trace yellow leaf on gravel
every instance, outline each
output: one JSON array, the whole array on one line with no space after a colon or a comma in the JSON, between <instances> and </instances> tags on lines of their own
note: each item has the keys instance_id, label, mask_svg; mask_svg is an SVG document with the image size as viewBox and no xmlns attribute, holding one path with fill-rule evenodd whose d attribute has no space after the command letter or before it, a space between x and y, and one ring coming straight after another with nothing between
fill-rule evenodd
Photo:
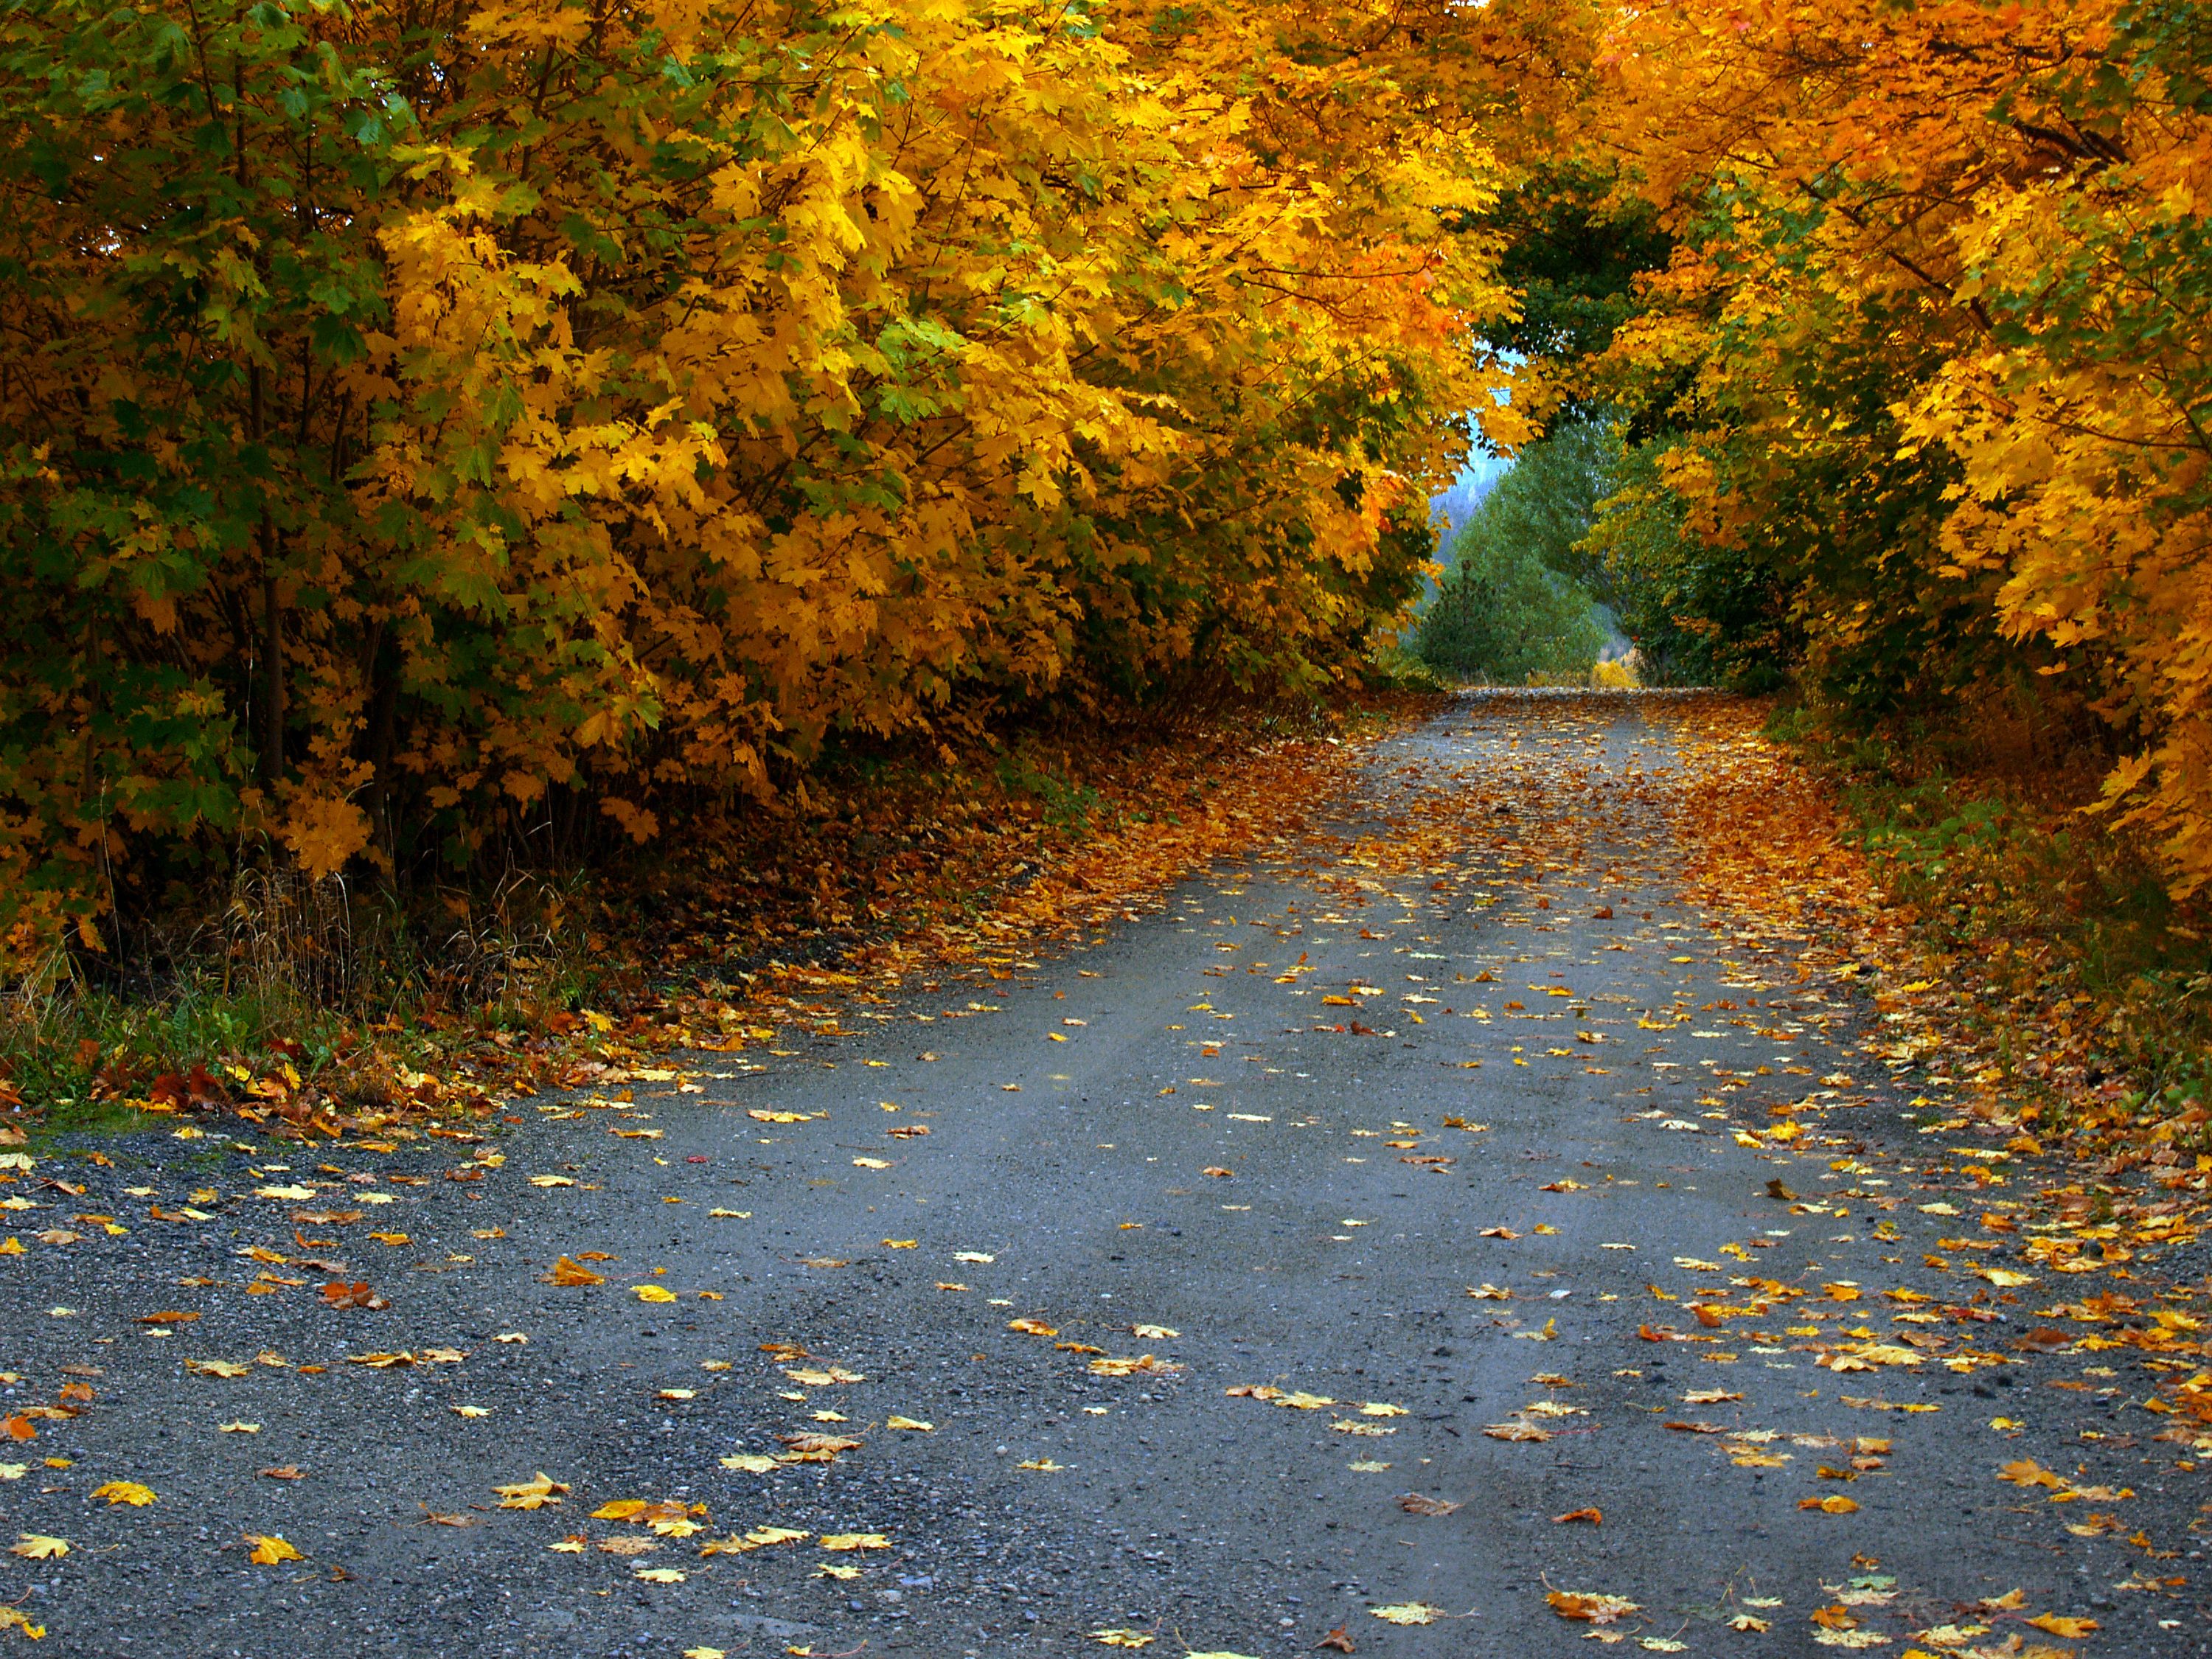
<instances>
[{"instance_id":1,"label":"yellow leaf on gravel","mask_svg":"<svg viewBox=\"0 0 2212 1659\"><path fill-rule=\"evenodd\" d=\"M576 1183L570 1177L555 1175L544 1175L529 1177L529 1184L542 1188L572 1187Z\"/></svg>"},{"instance_id":2,"label":"yellow leaf on gravel","mask_svg":"<svg viewBox=\"0 0 2212 1659\"><path fill-rule=\"evenodd\" d=\"M1140 1649L1150 1644L1156 1639L1152 1635L1127 1628L1109 1628L1089 1632L1089 1639L1106 1646L1129 1649Z\"/></svg>"},{"instance_id":3,"label":"yellow leaf on gravel","mask_svg":"<svg viewBox=\"0 0 2212 1659\"><path fill-rule=\"evenodd\" d=\"M1806 1498L1799 1500L1798 1508L1802 1510L1817 1510L1830 1514L1844 1514L1856 1511L1860 1506L1851 1498L1838 1494L1819 1498Z\"/></svg>"},{"instance_id":4,"label":"yellow leaf on gravel","mask_svg":"<svg viewBox=\"0 0 2212 1659\"><path fill-rule=\"evenodd\" d=\"M952 1259L957 1261L974 1264L990 1264L995 1262L995 1256L992 1254L972 1250L955 1252Z\"/></svg>"},{"instance_id":5,"label":"yellow leaf on gravel","mask_svg":"<svg viewBox=\"0 0 2212 1659\"><path fill-rule=\"evenodd\" d=\"M920 1420L893 1413L886 1419L885 1426L888 1430L924 1432L933 1431L933 1425L927 1421Z\"/></svg>"},{"instance_id":6,"label":"yellow leaf on gravel","mask_svg":"<svg viewBox=\"0 0 2212 1659\"><path fill-rule=\"evenodd\" d=\"M42 1639L46 1634L46 1628L33 1621L19 1608L12 1606L0 1605L0 1629L17 1629L21 1631L27 1639L34 1641Z\"/></svg>"},{"instance_id":7,"label":"yellow leaf on gravel","mask_svg":"<svg viewBox=\"0 0 2212 1659\"><path fill-rule=\"evenodd\" d=\"M2095 1618L2063 1616L2048 1613L2028 1618L2024 1622L2055 1635L2069 1638L2079 1638L2087 1636L2102 1627Z\"/></svg>"},{"instance_id":8,"label":"yellow leaf on gravel","mask_svg":"<svg viewBox=\"0 0 2212 1659\"><path fill-rule=\"evenodd\" d=\"M1158 1325L1139 1323L1132 1326L1132 1334L1140 1340L1172 1340L1179 1337L1180 1334L1176 1329Z\"/></svg>"},{"instance_id":9,"label":"yellow leaf on gravel","mask_svg":"<svg viewBox=\"0 0 2212 1659\"><path fill-rule=\"evenodd\" d=\"M659 1584L672 1584L686 1582L687 1574L680 1569L661 1567L658 1568L639 1568L635 1571L634 1577L639 1580Z\"/></svg>"},{"instance_id":10,"label":"yellow leaf on gravel","mask_svg":"<svg viewBox=\"0 0 2212 1659\"><path fill-rule=\"evenodd\" d=\"M1054 1337L1059 1334L1057 1328L1040 1320L1024 1317L1009 1322L1007 1328L1018 1333L1044 1337Z\"/></svg>"},{"instance_id":11,"label":"yellow leaf on gravel","mask_svg":"<svg viewBox=\"0 0 2212 1659\"><path fill-rule=\"evenodd\" d=\"M2015 1288L2036 1283L2033 1276L2011 1270L1998 1268L1981 1268L1976 1270L1978 1276L1999 1288Z\"/></svg>"},{"instance_id":12,"label":"yellow leaf on gravel","mask_svg":"<svg viewBox=\"0 0 2212 1659\"><path fill-rule=\"evenodd\" d=\"M156 1496L151 1489L139 1483L120 1480L108 1481L95 1489L91 1495L97 1499L103 1499L112 1505L148 1506L156 1502Z\"/></svg>"},{"instance_id":13,"label":"yellow leaf on gravel","mask_svg":"<svg viewBox=\"0 0 2212 1659\"><path fill-rule=\"evenodd\" d=\"M247 1364L218 1359L189 1359L184 1362L186 1370L194 1374L227 1378L234 1378L246 1375L251 1367Z\"/></svg>"},{"instance_id":14,"label":"yellow leaf on gravel","mask_svg":"<svg viewBox=\"0 0 2212 1659\"><path fill-rule=\"evenodd\" d=\"M249 1553L249 1559L256 1565L270 1565L289 1561L299 1561L306 1559L280 1534L246 1534L246 1540L253 1547Z\"/></svg>"},{"instance_id":15,"label":"yellow leaf on gravel","mask_svg":"<svg viewBox=\"0 0 2212 1659\"><path fill-rule=\"evenodd\" d=\"M756 1474L769 1473L778 1466L775 1459L768 1455L739 1454L720 1458L720 1467L735 1471Z\"/></svg>"},{"instance_id":16,"label":"yellow leaf on gravel","mask_svg":"<svg viewBox=\"0 0 2212 1659\"><path fill-rule=\"evenodd\" d=\"M657 1304L666 1304L677 1302L678 1298L675 1294L659 1285L648 1284L632 1286L634 1292L641 1302Z\"/></svg>"},{"instance_id":17,"label":"yellow leaf on gravel","mask_svg":"<svg viewBox=\"0 0 2212 1659\"><path fill-rule=\"evenodd\" d=\"M554 1481L540 1470L530 1481L495 1486L492 1489L501 1499L499 1508L532 1510L562 1501L561 1497L571 1491L568 1484Z\"/></svg>"},{"instance_id":18,"label":"yellow leaf on gravel","mask_svg":"<svg viewBox=\"0 0 2212 1659\"><path fill-rule=\"evenodd\" d=\"M9 1553L32 1559L46 1559L65 1556L70 1548L66 1540L58 1537L26 1533L19 1535L18 1541L9 1547Z\"/></svg>"},{"instance_id":19,"label":"yellow leaf on gravel","mask_svg":"<svg viewBox=\"0 0 2212 1659\"><path fill-rule=\"evenodd\" d=\"M2031 1460L2019 1460L2006 1464L2000 1471L1997 1479L2018 1485L2063 1488L2064 1482L2062 1477Z\"/></svg>"},{"instance_id":20,"label":"yellow leaf on gravel","mask_svg":"<svg viewBox=\"0 0 2212 1659\"><path fill-rule=\"evenodd\" d=\"M255 1189L255 1195L263 1199L279 1201L301 1201L313 1200L316 1195L314 1188L294 1185L261 1187Z\"/></svg>"},{"instance_id":21,"label":"yellow leaf on gravel","mask_svg":"<svg viewBox=\"0 0 2212 1659\"><path fill-rule=\"evenodd\" d=\"M563 1286L592 1286L605 1284L605 1276L592 1270L563 1253L546 1274L541 1276L541 1282Z\"/></svg>"},{"instance_id":22,"label":"yellow leaf on gravel","mask_svg":"<svg viewBox=\"0 0 2212 1659\"><path fill-rule=\"evenodd\" d=\"M1375 1607L1370 1609L1373 1615L1387 1622L1402 1626L1424 1626L1434 1622L1439 1610L1425 1603L1413 1602Z\"/></svg>"},{"instance_id":23,"label":"yellow leaf on gravel","mask_svg":"<svg viewBox=\"0 0 2212 1659\"><path fill-rule=\"evenodd\" d=\"M894 1166L890 1162L871 1157L855 1157L851 1161L854 1166L872 1170L887 1170Z\"/></svg>"},{"instance_id":24,"label":"yellow leaf on gravel","mask_svg":"<svg viewBox=\"0 0 2212 1659\"><path fill-rule=\"evenodd\" d=\"M878 1533L853 1533L822 1535L819 1540L820 1547L830 1552L847 1552L890 1548L890 1541L886 1535Z\"/></svg>"},{"instance_id":25,"label":"yellow leaf on gravel","mask_svg":"<svg viewBox=\"0 0 2212 1659\"><path fill-rule=\"evenodd\" d=\"M714 1648L701 1646L684 1650L681 1659L726 1659L726 1650Z\"/></svg>"}]
</instances>

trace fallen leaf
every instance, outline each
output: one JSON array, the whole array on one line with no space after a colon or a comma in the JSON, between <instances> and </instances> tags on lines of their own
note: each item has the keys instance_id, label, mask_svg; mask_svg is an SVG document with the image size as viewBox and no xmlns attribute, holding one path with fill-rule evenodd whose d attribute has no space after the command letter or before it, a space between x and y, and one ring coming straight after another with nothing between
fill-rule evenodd
<instances>
[{"instance_id":1,"label":"fallen leaf","mask_svg":"<svg viewBox=\"0 0 2212 1659\"><path fill-rule=\"evenodd\" d=\"M927 1421L920 1420L893 1413L886 1419L884 1426L889 1430L923 1432L933 1431L933 1425Z\"/></svg>"},{"instance_id":2,"label":"fallen leaf","mask_svg":"<svg viewBox=\"0 0 2212 1659\"><path fill-rule=\"evenodd\" d=\"M66 1540L58 1537L26 1533L19 1535L18 1541L9 1547L9 1553L32 1559L45 1559L57 1558L69 1554L70 1546Z\"/></svg>"},{"instance_id":3,"label":"fallen leaf","mask_svg":"<svg viewBox=\"0 0 2212 1659\"><path fill-rule=\"evenodd\" d=\"M245 1534L245 1540L252 1546L248 1559L256 1565L271 1565L290 1561L300 1561L306 1558L279 1534Z\"/></svg>"},{"instance_id":4,"label":"fallen leaf","mask_svg":"<svg viewBox=\"0 0 2212 1659\"><path fill-rule=\"evenodd\" d=\"M632 1286L634 1292L641 1302L651 1304L672 1304L678 1299L674 1293L658 1285L646 1284Z\"/></svg>"},{"instance_id":5,"label":"fallen leaf","mask_svg":"<svg viewBox=\"0 0 2212 1659\"><path fill-rule=\"evenodd\" d=\"M1547 1593L1547 1601L1561 1619L1601 1626L1613 1623L1641 1610L1639 1605L1625 1597L1599 1593L1553 1590Z\"/></svg>"},{"instance_id":6,"label":"fallen leaf","mask_svg":"<svg viewBox=\"0 0 2212 1659\"><path fill-rule=\"evenodd\" d=\"M1440 1610L1425 1603L1413 1602L1409 1603L1373 1607L1369 1609L1373 1615L1387 1622L1401 1626L1424 1626L1434 1622Z\"/></svg>"},{"instance_id":7,"label":"fallen leaf","mask_svg":"<svg viewBox=\"0 0 2212 1659\"><path fill-rule=\"evenodd\" d=\"M1450 1515L1463 1506L1462 1503L1431 1498L1415 1492L1401 1494L1399 1501L1402 1510L1410 1514L1429 1516Z\"/></svg>"},{"instance_id":8,"label":"fallen leaf","mask_svg":"<svg viewBox=\"0 0 2212 1659\"><path fill-rule=\"evenodd\" d=\"M603 1285L606 1282L605 1276L590 1269L564 1253L546 1273L541 1276L540 1282L563 1286L589 1286Z\"/></svg>"},{"instance_id":9,"label":"fallen leaf","mask_svg":"<svg viewBox=\"0 0 2212 1659\"><path fill-rule=\"evenodd\" d=\"M2024 1622L2052 1634L2069 1638L2084 1638L2102 1627L2095 1618L2063 1616L2051 1613L2044 1613L2027 1618Z\"/></svg>"},{"instance_id":10,"label":"fallen leaf","mask_svg":"<svg viewBox=\"0 0 2212 1659\"><path fill-rule=\"evenodd\" d=\"M1601 1524L1602 1521L1601 1510L1595 1507L1589 1507L1567 1512L1553 1517L1553 1522L1559 1524L1575 1522L1585 1522L1594 1525Z\"/></svg>"},{"instance_id":11,"label":"fallen leaf","mask_svg":"<svg viewBox=\"0 0 2212 1659\"><path fill-rule=\"evenodd\" d=\"M830 1552L847 1552L888 1549L892 1546L887 1536L878 1533L823 1534L819 1540L820 1547Z\"/></svg>"},{"instance_id":12,"label":"fallen leaf","mask_svg":"<svg viewBox=\"0 0 2212 1659\"><path fill-rule=\"evenodd\" d=\"M148 1506L156 1502L156 1496L152 1490L139 1483L123 1480L112 1480L94 1489L91 1495L94 1498L105 1500L111 1505Z\"/></svg>"},{"instance_id":13,"label":"fallen leaf","mask_svg":"<svg viewBox=\"0 0 2212 1659\"><path fill-rule=\"evenodd\" d=\"M1155 1639L1154 1636L1132 1629L1121 1628L1108 1628L1089 1632L1089 1639L1106 1646L1127 1649L1140 1649L1152 1644Z\"/></svg>"},{"instance_id":14,"label":"fallen leaf","mask_svg":"<svg viewBox=\"0 0 2212 1659\"><path fill-rule=\"evenodd\" d=\"M1358 1651L1344 1625L1340 1625L1326 1633L1316 1645L1315 1650L1328 1650L1348 1654Z\"/></svg>"},{"instance_id":15,"label":"fallen leaf","mask_svg":"<svg viewBox=\"0 0 2212 1659\"><path fill-rule=\"evenodd\" d=\"M499 1508L534 1510L550 1504L557 1504L571 1489L567 1484L554 1481L540 1470L530 1481L495 1486L492 1489L501 1499Z\"/></svg>"},{"instance_id":16,"label":"fallen leaf","mask_svg":"<svg viewBox=\"0 0 2212 1659\"><path fill-rule=\"evenodd\" d=\"M1057 1328L1039 1320L1024 1317L1016 1319L1009 1322L1007 1328L1018 1333L1044 1337L1054 1337L1059 1334Z\"/></svg>"},{"instance_id":17,"label":"fallen leaf","mask_svg":"<svg viewBox=\"0 0 2212 1659\"><path fill-rule=\"evenodd\" d=\"M1798 1508L1802 1510L1817 1510L1830 1514L1844 1514L1856 1511L1860 1506L1851 1498L1837 1493L1824 1498L1800 1499Z\"/></svg>"}]
</instances>

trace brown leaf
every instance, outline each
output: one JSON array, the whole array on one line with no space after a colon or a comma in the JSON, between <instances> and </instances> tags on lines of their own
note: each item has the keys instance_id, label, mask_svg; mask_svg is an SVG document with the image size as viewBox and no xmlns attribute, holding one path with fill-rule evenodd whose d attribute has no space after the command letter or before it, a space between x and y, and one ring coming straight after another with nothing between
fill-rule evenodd
<instances>
[{"instance_id":1,"label":"brown leaf","mask_svg":"<svg viewBox=\"0 0 2212 1659\"><path fill-rule=\"evenodd\" d=\"M137 1316L134 1322L148 1324L183 1324L196 1322L203 1316L199 1312L171 1310Z\"/></svg>"},{"instance_id":2,"label":"brown leaf","mask_svg":"<svg viewBox=\"0 0 2212 1659\"><path fill-rule=\"evenodd\" d=\"M1316 1644L1314 1650L1328 1650L1348 1654L1357 1652L1356 1648L1345 1626L1340 1625L1323 1636Z\"/></svg>"},{"instance_id":3,"label":"brown leaf","mask_svg":"<svg viewBox=\"0 0 2212 1659\"><path fill-rule=\"evenodd\" d=\"M1431 1498L1416 1492L1409 1492L1400 1496L1401 1508L1409 1514L1423 1516L1448 1516L1464 1505L1461 1503Z\"/></svg>"},{"instance_id":4,"label":"brown leaf","mask_svg":"<svg viewBox=\"0 0 2212 1659\"><path fill-rule=\"evenodd\" d=\"M387 1300L376 1294L367 1282L333 1281L324 1285L320 1291L321 1298L328 1307L334 1309L357 1309L377 1310L387 1309L390 1305Z\"/></svg>"},{"instance_id":5,"label":"brown leaf","mask_svg":"<svg viewBox=\"0 0 2212 1659\"><path fill-rule=\"evenodd\" d=\"M1554 1524L1584 1522L1594 1525L1601 1524L1602 1520L1601 1511L1597 1507L1587 1507L1565 1513L1553 1517Z\"/></svg>"},{"instance_id":6,"label":"brown leaf","mask_svg":"<svg viewBox=\"0 0 2212 1659\"><path fill-rule=\"evenodd\" d=\"M287 1481L295 1481L306 1478L306 1471L295 1465L286 1465L263 1468L258 1473L264 1477Z\"/></svg>"}]
</instances>

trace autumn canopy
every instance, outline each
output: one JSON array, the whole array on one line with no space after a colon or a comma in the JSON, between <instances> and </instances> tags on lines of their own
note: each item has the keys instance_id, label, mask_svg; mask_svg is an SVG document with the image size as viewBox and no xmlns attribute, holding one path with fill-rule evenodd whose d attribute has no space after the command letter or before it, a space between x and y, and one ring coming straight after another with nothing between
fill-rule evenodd
<instances>
[{"instance_id":1,"label":"autumn canopy","mask_svg":"<svg viewBox=\"0 0 2212 1659\"><path fill-rule=\"evenodd\" d=\"M92 5L13 5L0 23L0 362L7 455L0 496L0 882L90 917L118 872L278 842L310 871L465 857L489 839L586 819L651 836L657 800L693 792L789 790L840 735L925 734L1014 700L1114 700L1197 684L1304 684L1337 678L1418 585L1431 481L1451 468L1460 410L1488 401L1477 329L1510 304L1459 226L1485 206L1497 175L1480 134L1423 120L1389 70L1297 52L1263 10L870 0L848 4L649 3Z\"/></svg>"},{"instance_id":2,"label":"autumn canopy","mask_svg":"<svg viewBox=\"0 0 2212 1659\"><path fill-rule=\"evenodd\" d=\"M2212 878L2212 475L2208 475L2207 55L2199 13L2168 0L1342 5L867 1L137 5L24 0L0 13L0 878L19 925L72 920L88 943L125 888L270 850L309 871L464 865L491 845L599 833L648 839L702 798L792 797L839 744L950 740L1011 709L1328 685L1355 675L1403 618L1435 545L1425 507L1480 426L1507 447L1551 416L1605 410L1627 436L1626 482L1592 532L1630 625L1714 680L1796 684L1844 709L2000 696L2106 733L2111 815L2146 826L2181 889Z\"/></svg>"}]
</instances>

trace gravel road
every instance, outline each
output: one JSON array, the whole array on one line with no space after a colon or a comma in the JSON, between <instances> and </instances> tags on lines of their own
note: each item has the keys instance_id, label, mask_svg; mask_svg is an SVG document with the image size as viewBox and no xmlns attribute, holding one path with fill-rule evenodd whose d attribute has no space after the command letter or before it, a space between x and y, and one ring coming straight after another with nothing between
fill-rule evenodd
<instances>
[{"instance_id":1,"label":"gravel road","mask_svg":"<svg viewBox=\"0 0 2212 1659\"><path fill-rule=\"evenodd\" d=\"M77 1656L1074 1655L1151 1642L1153 1655L1289 1656L1345 1630L1338 1650L1385 1656L1588 1654L1590 1637L1638 1652L2179 1655L2206 1652L2205 1475L2187 1438L2154 1440L2143 1352L2030 1340L2039 1309L2111 1291L2154 1303L2159 1257L2058 1279L2022 1255L2034 1192L2061 1177L1946 1109L1922 1070L1891 1063L1844 963L1767 915L1703 912L1686 899L1679 698L1475 696L1383 746L1331 832L1287 860L1215 870L1170 890L1165 908L1079 951L1005 961L847 1011L846 1035L705 1054L508 1108L520 1122L483 1141L300 1148L159 1133L47 1147L6 1187L5 1407L22 1433L0 1470L5 1532L66 1541L65 1556L0 1556L0 1595L47 1633L0 1629L0 1648ZM325 1307L330 1279L366 1283L387 1308ZM562 1255L603 1284L544 1283ZM275 1537L301 1558L259 1563L250 1539ZM146 1504L95 1496L111 1481L149 1488Z\"/></svg>"}]
</instances>

